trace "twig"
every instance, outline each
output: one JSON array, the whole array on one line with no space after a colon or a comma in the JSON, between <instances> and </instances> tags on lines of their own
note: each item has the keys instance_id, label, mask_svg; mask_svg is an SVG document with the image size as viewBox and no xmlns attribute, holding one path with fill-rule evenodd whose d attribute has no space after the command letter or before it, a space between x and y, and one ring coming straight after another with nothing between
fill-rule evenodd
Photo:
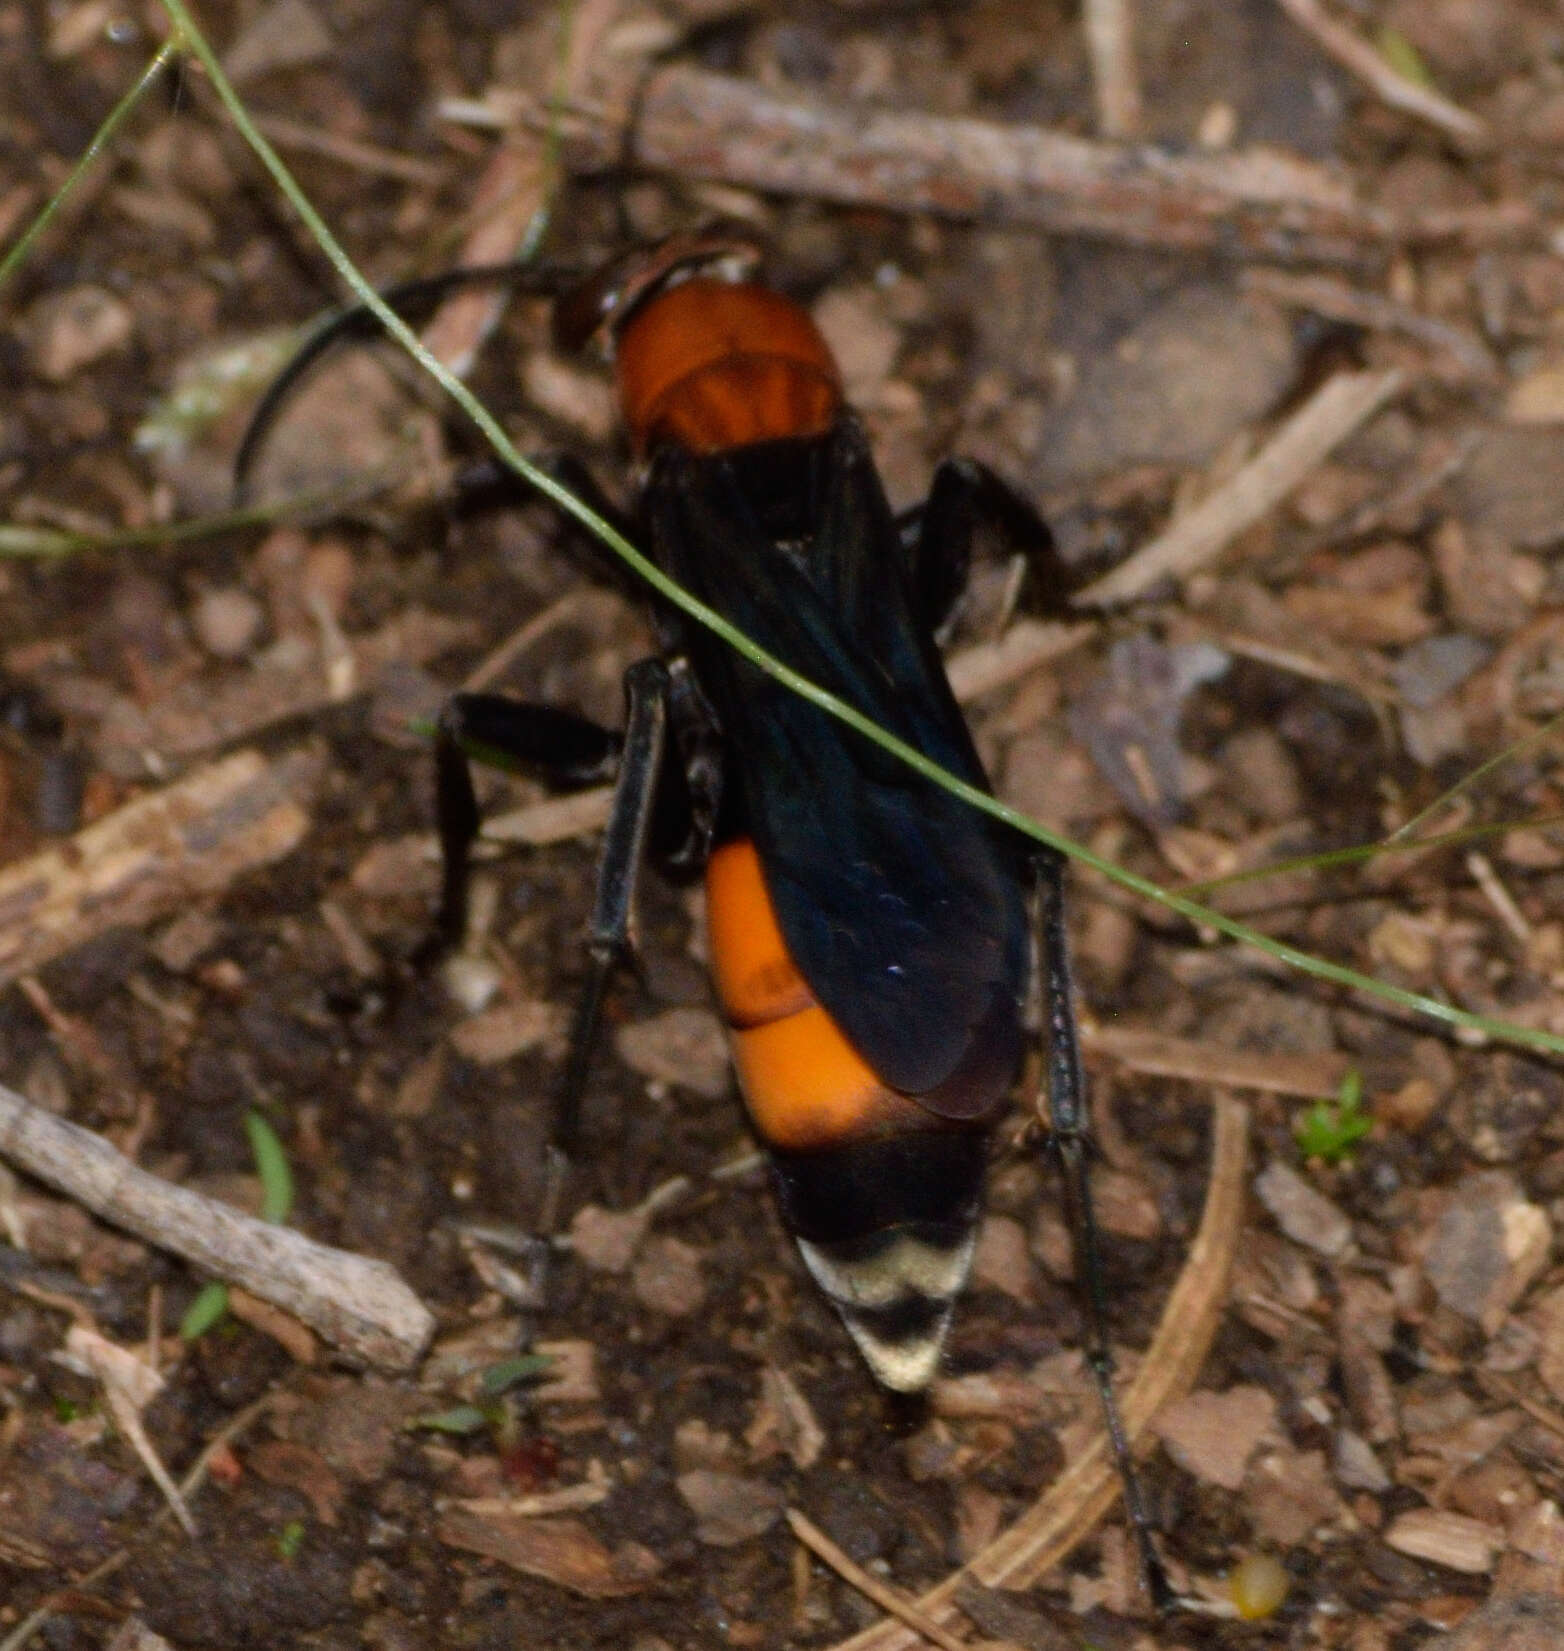
<instances>
[{"instance_id":1,"label":"twig","mask_svg":"<svg viewBox=\"0 0 1564 1651\"><path fill-rule=\"evenodd\" d=\"M386 176L430 188L439 188L446 180L449 170L445 163L421 159L331 131L320 126L278 115L259 117L257 123L270 140L280 146L326 157L358 171L378 176Z\"/></svg>"},{"instance_id":2,"label":"twig","mask_svg":"<svg viewBox=\"0 0 1564 1651\"><path fill-rule=\"evenodd\" d=\"M1184 577L1213 560L1237 536L1260 519L1315 469L1331 450L1402 390L1407 380L1399 369L1377 372L1339 373L1322 385L1253 458L1229 480L1112 572L1086 586L1075 598L1083 606L1104 606L1132 601L1166 579Z\"/></svg>"},{"instance_id":3,"label":"twig","mask_svg":"<svg viewBox=\"0 0 1564 1651\"><path fill-rule=\"evenodd\" d=\"M140 926L201 898L218 893L247 871L283 858L300 842L310 822L305 806L320 776L319 756L300 752L273 764L254 751L240 751L121 808L62 844L0 870L0 984L7 984L109 928L121 925Z\"/></svg>"},{"instance_id":4,"label":"twig","mask_svg":"<svg viewBox=\"0 0 1564 1651\"><path fill-rule=\"evenodd\" d=\"M1467 867L1479 888L1512 938L1520 945L1526 945L1533 937L1532 927L1497 874L1488 856L1473 849L1465 857Z\"/></svg>"},{"instance_id":5,"label":"twig","mask_svg":"<svg viewBox=\"0 0 1564 1651\"><path fill-rule=\"evenodd\" d=\"M527 256L541 237L559 181L557 122L551 122L537 134L511 128L485 164L465 216L465 233L459 263L479 266ZM498 324L513 294L502 284L452 293L425 329L422 340L434 355L460 376L467 376L483 343ZM549 101L552 109L584 94L588 73L601 61L604 31L618 18L617 0L579 0L559 11L563 48Z\"/></svg>"},{"instance_id":6,"label":"twig","mask_svg":"<svg viewBox=\"0 0 1564 1651\"><path fill-rule=\"evenodd\" d=\"M1286 262L1365 263L1398 244L1453 240L1465 244L1538 238L1537 213L1523 201L1455 213L1403 216L1363 202L1335 173L1282 152L1257 148L1211 156L1176 154L1154 146L1093 142L1031 125L897 111L786 92L683 65L670 65L650 75L630 115L580 110L565 126L565 160L574 170L592 172L630 165L763 190L1003 225L1026 225L1140 245ZM518 95L511 116L541 122L550 115L537 100Z\"/></svg>"},{"instance_id":7,"label":"twig","mask_svg":"<svg viewBox=\"0 0 1564 1651\"><path fill-rule=\"evenodd\" d=\"M856 1563L831 1539L800 1512L790 1508L785 1513L790 1527L801 1543L835 1571L844 1581L923 1638L949 1651L969 1651L964 1642L940 1623L929 1616L898 1590L874 1576Z\"/></svg>"},{"instance_id":8,"label":"twig","mask_svg":"<svg viewBox=\"0 0 1564 1651\"><path fill-rule=\"evenodd\" d=\"M1084 1052L1112 1059L1140 1074L1309 1098L1334 1095L1352 1064L1347 1056L1331 1051L1307 1056L1220 1048L1203 1041L1173 1037L1142 1028L1082 1024L1081 1041Z\"/></svg>"},{"instance_id":9,"label":"twig","mask_svg":"<svg viewBox=\"0 0 1564 1651\"><path fill-rule=\"evenodd\" d=\"M174 1252L205 1271L235 1283L301 1319L349 1356L391 1369L405 1369L418 1359L434 1328L433 1316L389 1264L322 1245L286 1227L267 1223L143 1171L92 1132L42 1111L14 1091L0 1084L0 1155L106 1220L153 1245Z\"/></svg>"},{"instance_id":10,"label":"twig","mask_svg":"<svg viewBox=\"0 0 1564 1651\"><path fill-rule=\"evenodd\" d=\"M1230 1097L1216 1098L1212 1169L1201 1223L1184 1268L1168 1300L1159 1327L1123 1400L1123 1420L1132 1444L1141 1438L1160 1407L1191 1389L1219 1325L1229 1274L1241 1231L1248 1128L1248 1110ZM1097 1524L1121 1492L1104 1431L1099 1431L1037 1503L975 1558L916 1601L919 1609L946 1626L956 1618L954 1595L968 1575L989 1588L1025 1588L1063 1561ZM912 1651L917 1639L897 1621L878 1624L834 1646L831 1651Z\"/></svg>"},{"instance_id":11,"label":"twig","mask_svg":"<svg viewBox=\"0 0 1564 1651\"><path fill-rule=\"evenodd\" d=\"M1141 130L1142 106L1133 37L1133 0L1085 0L1082 17L1093 73L1098 129L1103 138L1131 139Z\"/></svg>"},{"instance_id":12,"label":"twig","mask_svg":"<svg viewBox=\"0 0 1564 1651\"><path fill-rule=\"evenodd\" d=\"M1379 52L1344 25L1327 16L1315 0L1277 0L1281 7L1327 54L1367 85L1384 104L1434 125L1467 147L1486 146L1491 139L1488 125L1430 88L1423 87L1396 71Z\"/></svg>"}]
</instances>

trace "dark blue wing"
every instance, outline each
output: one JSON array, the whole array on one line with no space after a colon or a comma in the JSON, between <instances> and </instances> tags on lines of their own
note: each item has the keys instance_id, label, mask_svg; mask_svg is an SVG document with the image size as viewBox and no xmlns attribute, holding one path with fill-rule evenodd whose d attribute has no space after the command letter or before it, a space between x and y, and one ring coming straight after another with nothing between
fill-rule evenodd
<instances>
[{"instance_id":1,"label":"dark blue wing","mask_svg":"<svg viewBox=\"0 0 1564 1651\"><path fill-rule=\"evenodd\" d=\"M1012 1077L1020 1052L1018 1009L1027 976L1026 913L1019 852L1003 830L761 673L707 633L692 629L685 642L732 752L727 782L740 788L744 829L753 835L786 943L815 995L881 1079L946 1116L971 1116L991 1108ZM987 781L931 640L916 621L895 526L858 425L846 418L826 437L698 457L667 451L656 460L643 499L654 555L662 566L769 650L956 774L986 789Z\"/></svg>"}]
</instances>

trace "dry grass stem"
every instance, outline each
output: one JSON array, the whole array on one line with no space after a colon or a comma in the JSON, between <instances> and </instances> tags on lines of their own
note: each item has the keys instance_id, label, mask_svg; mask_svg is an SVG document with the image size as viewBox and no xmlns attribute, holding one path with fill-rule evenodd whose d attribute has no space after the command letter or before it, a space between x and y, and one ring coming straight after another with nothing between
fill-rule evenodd
<instances>
[{"instance_id":1,"label":"dry grass stem","mask_svg":"<svg viewBox=\"0 0 1564 1651\"><path fill-rule=\"evenodd\" d=\"M1366 85L1386 105L1434 125L1456 141L1474 147L1487 145L1491 136L1486 124L1432 89L1418 85L1395 70L1380 53L1345 26L1330 18L1315 0L1277 0L1280 5L1299 27L1306 31L1326 53Z\"/></svg>"},{"instance_id":2,"label":"dry grass stem","mask_svg":"<svg viewBox=\"0 0 1564 1651\"><path fill-rule=\"evenodd\" d=\"M964 1651L964 1642L941 1623L929 1616L899 1591L874 1576L856 1563L834 1542L800 1512L791 1508L785 1511L787 1520L797 1539L850 1585L920 1637L949 1651Z\"/></svg>"},{"instance_id":3,"label":"dry grass stem","mask_svg":"<svg viewBox=\"0 0 1564 1651\"><path fill-rule=\"evenodd\" d=\"M1081 1042L1085 1053L1110 1058L1139 1074L1308 1098L1333 1095L1351 1067L1348 1057L1334 1052L1303 1055L1279 1054L1216 1047L1206 1042L1169 1036L1145 1029L1122 1026L1083 1025Z\"/></svg>"},{"instance_id":4,"label":"dry grass stem","mask_svg":"<svg viewBox=\"0 0 1564 1651\"><path fill-rule=\"evenodd\" d=\"M1134 0L1084 0L1083 19L1089 56L1092 64L1098 128L1103 138L1130 139L1139 133L1142 117L1142 104L1134 44Z\"/></svg>"}]
</instances>

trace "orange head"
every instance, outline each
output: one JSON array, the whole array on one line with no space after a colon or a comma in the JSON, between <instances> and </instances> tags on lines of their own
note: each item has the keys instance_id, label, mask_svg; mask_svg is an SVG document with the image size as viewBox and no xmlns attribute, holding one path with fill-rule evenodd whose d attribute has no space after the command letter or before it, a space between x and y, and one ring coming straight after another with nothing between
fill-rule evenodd
<instances>
[{"instance_id":1,"label":"orange head","mask_svg":"<svg viewBox=\"0 0 1564 1651\"><path fill-rule=\"evenodd\" d=\"M663 443L674 443L700 455L775 439L824 433L842 406L842 384L832 353L807 312L798 304L766 288L696 276L658 294L631 316L617 339L618 380L624 415L637 455L644 456Z\"/></svg>"}]
</instances>

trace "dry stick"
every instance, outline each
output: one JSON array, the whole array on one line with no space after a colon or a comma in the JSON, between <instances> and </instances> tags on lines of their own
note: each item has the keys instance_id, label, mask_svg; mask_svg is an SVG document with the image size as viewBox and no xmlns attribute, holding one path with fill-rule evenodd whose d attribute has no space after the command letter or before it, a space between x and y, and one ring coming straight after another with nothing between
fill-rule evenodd
<instances>
[{"instance_id":1,"label":"dry stick","mask_svg":"<svg viewBox=\"0 0 1564 1651\"><path fill-rule=\"evenodd\" d=\"M384 176L435 190L445 183L452 169L444 162L430 161L335 133L316 124L273 115L258 117L257 124L267 138L280 148L290 148L334 160L348 168L374 176Z\"/></svg>"},{"instance_id":2,"label":"dry stick","mask_svg":"<svg viewBox=\"0 0 1564 1651\"><path fill-rule=\"evenodd\" d=\"M1213 1160L1204 1212L1188 1260L1168 1300L1159 1327L1123 1400L1123 1420L1132 1445L1143 1436L1159 1409L1192 1388L1219 1324L1229 1275L1241 1230L1248 1129L1248 1111L1233 1098L1219 1093L1215 1101ZM915 1602L919 1610L946 1626L959 1619L954 1595L968 1576L989 1588L1025 1589L1061 1562L1088 1536L1122 1491L1104 1432L1100 1430L1033 1507L978 1555ZM883 1622L833 1646L832 1651L911 1651L920 1643L916 1635L895 1621Z\"/></svg>"},{"instance_id":3,"label":"dry stick","mask_svg":"<svg viewBox=\"0 0 1564 1651\"><path fill-rule=\"evenodd\" d=\"M1333 1051L1302 1055L1280 1054L1215 1047L1206 1042L1169 1036L1145 1028L1082 1024L1081 1045L1087 1055L1109 1058L1139 1074L1308 1098L1334 1096L1352 1066L1349 1056Z\"/></svg>"},{"instance_id":4,"label":"dry stick","mask_svg":"<svg viewBox=\"0 0 1564 1651\"><path fill-rule=\"evenodd\" d=\"M1239 534L1258 521L1307 476L1344 439L1403 389L1407 379L1399 369L1337 374L1319 388L1250 461L1229 480L1118 567L1076 594L1075 601L1088 607L1130 602L1167 578L1183 578L1213 560Z\"/></svg>"},{"instance_id":5,"label":"dry stick","mask_svg":"<svg viewBox=\"0 0 1564 1651\"><path fill-rule=\"evenodd\" d=\"M94 1133L42 1111L14 1091L0 1084L0 1156L76 1201L104 1220L217 1276L230 1280L302 1320L350 1357L397 1371L416 1362L434 1330L433 1316L389 1264L324 1246L295 1231L263 1221L143 1171Z\"/></svg>"},{"instance_id":6,"label":"dry stick","mask_svg":"<svg viewBox=\"0 0 1564 1651\"><path fill-rule=\"evenodd\" d=\"M254 751L241 751L199 770L161 790L138 798L73 836L69 841L0 870L0 986L32 971L112 926L140 926L224 889L248 870L279 860L298 845L310 823L306 805L319 779L320 757L300 752L273 764Z\"/></svg>"},{"instance_id":7,"label":"dry stick","mask_svg":"<svg viewBox=\"0 0 1564 1651\"><path fill-rule=\"evenodd\" d=\"M822 1531L797 1510L786 1509L787 1523L800 1542L860 1593L925 1639L941 1647L943 1651L967 1651L966 1642L924 1612L901 1592L862 1568Z\"/></svg>"},{"instance_id":8,"label":"dry stick","mask_svg":"<svg viewBox=\"0 0 1564 1651\"><path fill-rule=\"evenodd\" d=\"M1536 240L1541 233L1535 212L1522 201L1458 212L1405 217L1365 203L1335 173L1280 151L1256 149L1213 156L1175 154L1156 147L1090 141L1033 126L896 111L789 92L674 64L648 78L629 120L591 111L566 124L565 163L579 172L634 166L779 193L1004 225L1023 225L1135 244L1289 262L1365 264L1401 243ZM542 121L547 113L534 103L530 117Z\"/></svg>"},{"instance_id":9,"label":"dry stick","mask_svg":"<svg viewBox=\"0 0 1564 1651\"><path fill-rule=\"evenodd\" d=\"M1277 0L1292 20L1313 38L1328 55L1367 85L1384 104L1434 125L1465 146L1486 146L1492 138L1487 124L1432 89L1420 85L1395 70L1382 55L1349 28L1326 15L1316 0Z\"/></svg>"},{"instance_id":10,"label":"dry stick","mask_svg":"<svg viewBox=\"0 0 1564 1651\"><path fill-rule=\"evenodd\" d=\"M962 648L946 660L947 676L958 701L965 704L1016 681L1040 665L1064 656L1096 634L1097 626L1094 622L1064 623L1023 618L1013 621L1001 637Z\"/></svg>"},{"instance_id":11,"label":"dry stick","mask_svg":"<svg viewBox=\"0 0 1564 1651\"><path fill-rule=\"evenodd\" d=\"M1133 0L1084 0L1083 17L1086 39L1093 72L1098 131L1107 139L1129 139L1137 135L1141 126L1142 108L1137 66L1134 51Z\"/></svg>"},{"instance_id":12,"label":"dry stick","mask_svg":"<svg viewBox=\"0 0 1564 1651\"><path fill-rule=\"evenodd\" d=\"M483 265L525 256L541 235L560 179L553 124L534 134L511 128L485 164L463 218L467 227L459 261L463 265ZM423 342L438 359L463 378L468 374L483 343L499 323L513 295L501 285L453 292L424 330ZM573 5L560 8L560 27L568 32L561 43L566 48L555 75L549 101L551 109L584 95L589 75L601 65L605 32L619 20L619 0L576 0Z\"/></svg>"}]
</instances>

